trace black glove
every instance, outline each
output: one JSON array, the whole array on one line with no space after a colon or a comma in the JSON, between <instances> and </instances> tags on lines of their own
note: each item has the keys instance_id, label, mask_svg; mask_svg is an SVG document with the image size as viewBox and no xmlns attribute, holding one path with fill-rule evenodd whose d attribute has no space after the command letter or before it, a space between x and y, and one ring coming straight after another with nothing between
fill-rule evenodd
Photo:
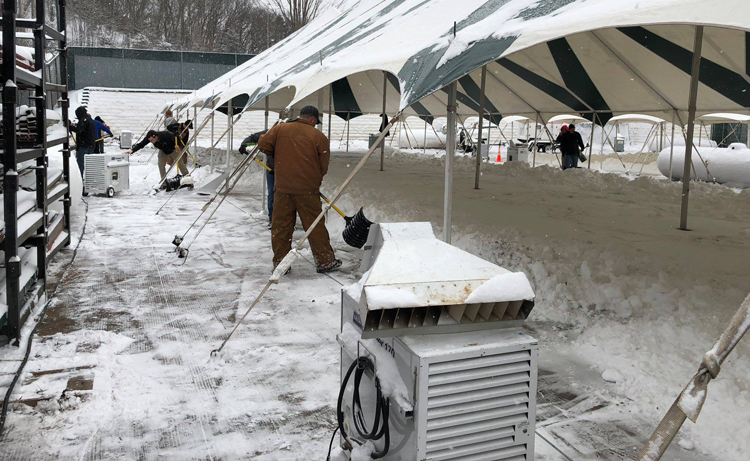
<instances>
[{"instance_id":1,"label":"black glove","mask_svg":"<svg viewBox=\"0 0 750 461\"><path fill-rule=\"evenodd\" d=\"M243 154L244 155L248 155L247 150L247 146L243 144L244 145L241 145L239 149L239 153Z\"/></svg>"}]
</instances>

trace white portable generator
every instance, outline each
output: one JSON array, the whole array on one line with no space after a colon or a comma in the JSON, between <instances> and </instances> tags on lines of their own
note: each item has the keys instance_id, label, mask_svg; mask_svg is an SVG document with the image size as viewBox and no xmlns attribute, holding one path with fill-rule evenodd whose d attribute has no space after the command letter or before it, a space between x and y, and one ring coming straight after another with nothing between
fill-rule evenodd
<instances>
[{"instance_id":1,"label":"white portable generator","mask_svg":"<svg viewBox=\"0 0 750 461\"><path fill-rule=\"evenodd\" d=\"M133 144L133 135L132 131L126 130L122 130L120 134L120 149L131 149Z\"/></svg>"},{"instance_id":2,"label":"white portable generator","mask_svg":"<svg viewBox=\"0 0 750 461\"><path fill-rule=\"evenodd\" d=\"M117 191L118 192L129 189L129 156L122 154L89 154L84 157L85 171L84 176L84 189L87 193L96 194L105 194L109 197L113 197Z\"/></svg>"},{"instance_id":3,"label":"white portable generator","mask_svg":"<svg viewBox=\"0 0 750 461\"><path fill-rule=\"evenodd\" d=\"M341 331L337 338L341 348L341 387L337 408L341 447L346 451L367 449L374 459L427 461L434 460L533 460L538 366L538 342L519 329L533 308L534 294L524 273L513 273L436 239L429 223L375 224L371 227L362 265L365 272L360 282L342 290Z\"/></svg>"}]
</instances>

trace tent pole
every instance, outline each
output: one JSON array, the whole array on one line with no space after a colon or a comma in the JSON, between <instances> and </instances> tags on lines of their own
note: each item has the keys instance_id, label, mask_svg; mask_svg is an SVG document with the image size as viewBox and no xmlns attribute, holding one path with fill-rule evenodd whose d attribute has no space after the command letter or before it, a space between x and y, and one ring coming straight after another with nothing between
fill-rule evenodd
<instances>
[{"instance_id":1,"label":"tent pole","mask_svg":"<svg viewBox=\"0 0 750 461\"><path fill-rule=\"evenodd\" d=\"M597 117L597 113L594 113L592 117L592 126L590 138L590 144L589 142L590 149L588 161L588 169L591 169L591 159L593 155L593 147L594 135Z\"/></svg>"},{"instance_id":2,"label":"tent pole","mask_svg":"<svg viewBox=\"0 0 750 461\"><path fill-rule=\"evenodd\" d=\"M423 154L426 155L426 145L427 127L427 120L425 119L424 137L423 150Z\"/></svg>"},{"instance_id":3,"label":"tent pole","mask_svg":"<svg viewBox=\"0 0 750 461\"><path fill-rule=\"evenodd\" d=\"M261 177L262 187L262 195L261 199L262 203L262 210L265 214L268 210L267 205L267 195L274 192L270 190L266 191L266 172L262 171ZM265 99L264 116L264 130L268 131L269 127L269 98L267 95Z\"/></svg>"},{"instance_id":4,"label":"tent pole","mask_svg":"<svg viewBox=\"0 0 750 461\"><path fill-rule=\"evenodd\" d=\"M387 75L385 71L383 73L384 78L383 79L383 110L382 112L384 121L387 116L386 113L387 108L386 103L387 105ZM380 171L384 171L384 154L385 142L383 142L380 147Z\"/></svg>"},{"instance_id":5,"label":"tent pole","mask_svg":"<svg viewBox=\"0 0 750 461\"><path fill-rule=\"evenodd\" d=\"M194 107L194 113L193 122L194 126L197 126L197 109L198 108ZM194 140L194 150L197 156L198 143L197 137L197 135Z\"/></svg>"},{"instance_id":6,"label":"tent pole","mask_svg":"<svg viewBox=\"0 0 750 461\"><path fill-rule=\"evenodd\" d=\"M536 155L538 150L539 134L540 136L539 129L539 118L540 114L536 111L535 120L535 136L534 141L533 156L532 167L535 167L536 163Z\"/></svg>"},{"instance_id":7,"label":"tent pole","mask_svg":"<svg viewBox=\"0 0 750 461\"><path fill-rule=\"evenodd\" d=\"M210 155L210 167L211 173L214 173L214 167L215 169L214 160L214 150L213 148L215 132L214 118L212 115L211 122L211 147L209 155ZM212 111L215 110L215 100L212 104Z\"/></svg>"},{"instance_id":8,"label":"tent pole","mask_svg":"<svg viewBox=\"0 0 750 461\"><path fill-rule=\"evenodd\" d=\"M457 82L453 81L448 87L447 125L448 129L446 136L445 186L444 191L444 209L443 232L443 241L450 244L452 239L452 212L453 190L453 177L455 156L456 140L456 115L457 109L456 105L457 95Z\"/></svg>"},{"instance_id":9,"label":"tent pole","mask_svg":"<svg viewBox=\"0 0 750 461\"><path fill-rule=\"evenodd\" d=\"M350 112L347 112L346 129L347 127L346 140L346 151L348 154L349 150L350 132Z\"/></svg>"},{"instance_id":10,"label":"tent pole","mask_svg":"<svg viewBox=\"0 0 750 461\"><path fill-rule=\"evenodd\" d=\"M328 136L329 140L331 139L331 135L332 115L333 110L332 109L333 104L332 89L332 85L329 85L329 100L328 121Z\"/></svg>"},{"instance_id":11,"label":"tent pole","mask_svg":"<svg viewBox=\"0 0 750 461\"><path fill-rule=\"evenodd\" d=\"M681 211L679 230L687 230L689 194L689 189L691 177L690 170L692 163L692 141L694 133L700 68L704 30L703 26L696 26L694 47L691 74L690 94L688 112L688 130L685 156L683 180Z\"/></svg>"},{"instance_id":12,"label":"tent pole","mask_svg":"<svg viewBox=\"0 0 750 461\"><path fill-rule=\"evenodd\" d=\"M230 157L232 141L233 115L233 102L231 99L228 103L227 120L229 133L227 145L226 156L226 171L229 172L230 164Z\"/></svg>"},{"instance_id":13,"label":"tent pole","mask_svg":"<svg viewBox=\"0 0 750 461\"><path fill-rule=\"evenodd\" d=\"M669 177L671 182L673 179L673 156L674 152L675 130L675 126L676 122L675 119L676 115L676 111L673 111L672 118L672 128L671 133L670 150L669 173Z\"/></svg>"},{"instance_id":14,"label":"tent pole","mask_svg":"<svg viewBox=\"0 0 750 461\"><path fill-rule=\"evenodd\" d=\"M485 96L486 84L487 66L483 65L481 73L481 84L480 91L479 110L478 141L476 151L475 189L476 190L480 190L480 183L482 152L482 146L483 124L484 116Z\"/></svg>"},{"instance_id":15,"label":"tent pole","mask_svg":"<svg viewBox=\"0 0 750 461\"><path fill-rule=\"evenodd\" d=\"M489 161L489 152L491 145L491 132L492 118L492 114L490 113L488 117L489 122L488 131L488 163Z\"/></svg>"}]
</instances>

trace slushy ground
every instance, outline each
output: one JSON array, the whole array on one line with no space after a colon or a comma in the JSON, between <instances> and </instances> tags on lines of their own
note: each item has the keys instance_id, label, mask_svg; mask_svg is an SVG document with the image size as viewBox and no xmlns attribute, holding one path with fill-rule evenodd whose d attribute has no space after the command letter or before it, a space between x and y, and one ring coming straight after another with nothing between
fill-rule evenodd
<instances>
[{"instance_id":1,"label":"slushy ground","mask_svg":"<svg viewBox=\"0 0 750 461\"><path fill-rule=\"evenodd\" d=\"M112 199L89 196L88 221L76 259L68 271L37 334L28 366L13 396L0 459L126 459L299 460L324 459L334 425L338 380L340 287L356 281L359 252L348 249L339 237L344 221L330 213L329 229L347 270L329 277L315 274L308 249L287 278L271 290L216 360L209 357L265 284L271 269L270 237L261 208L261 173L257 168L245 178L193 246L186 262L172 253L171 239L195 220L207 198L183 190L156 216L166 197L148 193L157 176L148 149L132 158L131 190ZM678 232L680 185L650 178L636 179L584 170L562 172L546 165L535 169L522 165L484 165L481 191L473 190L473 160L457 159L454 204L454 244L488 260L529 276L538 299L525 329L541 342L536 450L538 459L632 459L747 293L750 220L748 195L719 186L696 183L691 193L691 232ZM388 153L385 172L378 172L378 159L371 160L340 204L351 215L362 205L372 221L442 221L443 160L435 157ZM710 389L708 400L697 425L688 422L665 459L744 459L750 447L748 375L750 368L747 341L735 351ZM362 153L335 153L323 191L330 195L351 170ZM4 349L0 354L0 386L7 386L23 351ZM58 279L73 253L71 248L52 267ZM617 384L603 381L602 372L619 377ZM80 209L74 227L80 229L85 211Z\"/></svg>"}]
</instances>

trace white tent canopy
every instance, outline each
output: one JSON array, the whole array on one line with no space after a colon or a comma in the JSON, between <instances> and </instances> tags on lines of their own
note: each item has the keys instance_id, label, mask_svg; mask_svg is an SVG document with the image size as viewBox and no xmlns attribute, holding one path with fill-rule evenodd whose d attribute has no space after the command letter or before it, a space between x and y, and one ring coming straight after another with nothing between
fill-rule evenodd
<instances>
[{"instance_id":1,"label":"white tent canopy","mask_svg":"<svg viewBox=\"0 0 750 461\"><path fill-rule=\"evenodd\" d=\"M609 123L643 123L658 124L666 122L665 120L660 118L647 115L639 114L625 114L618 116L614 117L609 120Z\"/></svg>"},{"instance_id":2,"label":"white tent canopy","mask_svg":"<svg viewBox=\"0 0 750 461\"><path fill-rule=\"evenodd\" d=\"M726 124L746 123L750 123L750 115L746 115L729 113L717 113L715 114L708 114L698 117L696 120L705 125L719 124L728 123Z\"/></svg>"},{"instance_id":3,"label":"white tent canopy","mask_svg":"<svg viewBox=\"0 0 750 461\"><path fill-rule=\"evenodd\" d=\"M407 114L427 117L444 115L447 99L444 86L458 79L459 115L474 115L478 111L480 68L487 64L486 113L497 114L496 123L503 114L527 115L544 121L559 113L576 113L590 119L595 112L602 124L617 114L644 113L669 119L674 111L684 124L687 114L694 25L706 26L697 113L744 112L750 105L750 79L747 74L748 56L746 33L750 28L745 0L651 0L463 0L459 8L454 0L362 0L343 13L330 9L306 27L240 67L177 102L175 108L204 107L246 94L249 99L244 109L262 109L268 96L271 110L296 109L311 103L326 111L331 87L334 113L343 117L382 112L385 71L388 114L411 107Z\"/></svg>"}]
</instances>

